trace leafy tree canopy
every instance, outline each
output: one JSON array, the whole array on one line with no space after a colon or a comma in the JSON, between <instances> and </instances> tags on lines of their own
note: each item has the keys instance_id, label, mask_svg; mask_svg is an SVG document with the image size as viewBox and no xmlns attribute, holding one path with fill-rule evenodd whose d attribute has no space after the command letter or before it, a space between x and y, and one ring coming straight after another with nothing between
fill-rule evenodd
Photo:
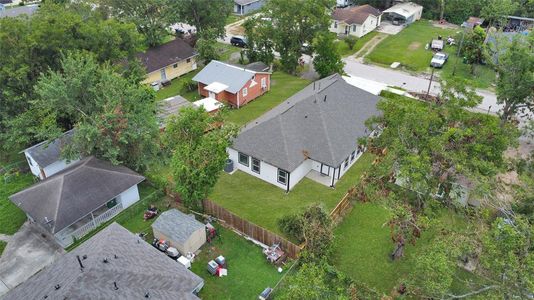
<instances>
[{"instance_id":1,"label":"leafy tree canopy","mask_svg":"<svg viewBox=\"0 0 534 300\"><path fill-rule=\"evenodd\" d=\"M172 20L176 22L183 22L195 26L199 34L206 30L211 30L215 37L223 37L225 34L225 30L226 20L233 10L234 1L230 0L177 0L172 2Z\"/></svg>"},{"instance_id":2,"label":"leafy tree canopy","mask_svg":"<svg viewBox=\"0 0 534 300\"><path fill-rule=\"evenodd\" d=\"M334 36L328 32L321 34L316 38L313 49L314 48L316 55L313 60L313 64L315 69L319 74L321 78L331 75L335 73L343 73L343 68L344 64L342 60L337 47L334 41Z\"/></svg>"}]
</instances>

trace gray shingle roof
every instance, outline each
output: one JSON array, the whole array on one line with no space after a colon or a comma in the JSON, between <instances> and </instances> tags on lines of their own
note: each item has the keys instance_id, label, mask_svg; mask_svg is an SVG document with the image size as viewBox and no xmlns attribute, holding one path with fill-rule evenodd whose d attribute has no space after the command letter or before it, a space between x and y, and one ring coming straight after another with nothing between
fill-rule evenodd
<instances>
[{"instance_id":1,"label":"gray shingle roof","mask_svg":"<svg viewBox=\"0 0 534 300\"><path fill-rule=\"evenodd\" d=\"M290 172L299 166L307 157L333 167L337 167L358 147L357 139L370 135L364 121L380 113L375 105L379 102L379 97L351 85L344 81L340 75L335 74L311 84L265 114L245 126L233 143L232 148Z\"/></svg>"},{"instance_id":2,"label":"gray shingle roof","mask_svg":"<svg viewBox=\"0 0 534 300\"><path fill-rule=\"evenodd\" d=\"M70 165L69 167L54 175L24 190L10 196L10 200L31 216L37 222L41 224L51 232L55 233L75 222L106 203L128 189L144 180L143 176L123 166L114 166L108 162L102 161L91 156ZM53 222L46 222L45 218Z\"/></svg>"},{"instance_id":3,"label":"gray shingle roof","mask_svg":"<svg viewBox=\"0 0 534 300\"><path fill-rule=\"evenodd\" d=\"M46 141L40 143L23 150L23 152L28 152L41 168L43 168L57 161L61 160L61 152L62 148L70 142L74 133L74 130L69 130L60 137L50 142Z\"/></svg>"},{"instance_id":4,"label":"gray shingle roof","mask_svg":"<svg viewBox=\"0 0 534 300\"><path fill-rule=\"evenodd\" d=\"M193 80L208 85L214 82L222 83L228 86L227 91L234 94L238 92L255 74L259 72L236 66L213 60L209 64L193 77Z\"/></svg>"},{"instance_id":5,"label":"gray shingle roof","mask_svg":"<svg viewBox=\"0 0 534 300\"><path fill-rule=\"evenodd\" d=\"M187 241L195 231L199 229L204 228L204 224L198 221L192 216L187 215L175 209L171 209L166 211L162 213L152 225L152 228L157 230L162 233L173 241L177 241L182 243Z\"/></svg>"},{"instance_id":6,"label":"gray shingle roof","mask_svg":"<svg viewBox=\"0 0 534 300\"><path fill-rule=\"evenodd\" d=\"M165 123L167 119L173 115L177 115L181 108L188 107L194 107L193 103L189 101L180 95L176 96L165 99L158 102L158 110L157 117L160 124L160 128L165 127Z\"/></svg>"},{"instance_id":7,"label":"gray shingle roof","mask_svg":"<svg viewBox=\"0 0 534 300\"><path fill-rule=\"evenodd\" d=\"M343 21L348 24L363 24L371 14L377 17L381 15L381 12L377 9L367 4L365 5L342 8L336 8L332 14L333 18L338 21Z\"/></svg>"},{"instance_id":8,"label":"gray shingle roof","mask_svg":"<svg viewBox=\"0 0 534 300\"><path fill-rule=\"evenodd\" d=\"M196 288L203 283L203 279L171 259L118 224L113 223L91 238L77 248L61 257L52 264L36 274L4 296L4 300L27 299L51 299L144 299L145 293L149 293L150 299L200 299L191 293ZM81 259L84 268L82 272L76 256L82 258L86 254L87 259ZM104 258L108 258L108 263L103 262ZM118 289L113 288L116 281ZM55 289L55 285L59 285L59 289Z\"/></svg>"}]
</instances>

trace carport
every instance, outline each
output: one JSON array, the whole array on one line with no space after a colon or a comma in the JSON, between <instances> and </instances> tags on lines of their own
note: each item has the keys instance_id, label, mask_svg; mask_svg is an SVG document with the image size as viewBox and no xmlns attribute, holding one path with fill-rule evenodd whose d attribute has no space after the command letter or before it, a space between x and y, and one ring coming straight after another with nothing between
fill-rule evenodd
<instances>
[{"instance_id":1,"label":"carport","mask_svg":"<svg viewBox=\"0 0 534 300\"><path fill-rule=\"evenodd\" d=\"M395 25L409 24L414 22L420 19L422 14L423 6L410 2L400 3L391 7L383 12L385 19L389 20Z\"/></svg>"}]
</instances>

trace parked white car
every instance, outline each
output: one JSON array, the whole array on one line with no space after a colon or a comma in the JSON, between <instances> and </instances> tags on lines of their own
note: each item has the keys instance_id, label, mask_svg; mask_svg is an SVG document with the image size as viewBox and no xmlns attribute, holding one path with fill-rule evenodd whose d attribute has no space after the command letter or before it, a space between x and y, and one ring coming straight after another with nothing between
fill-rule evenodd
<instances>
[{"instance_id":1,"label":"parked white car","mask_svg":"<svg viewBox=\"0 0 534 300\"><path fill-rule=\"evenodd\" d=\"M443 52L439 52L435 54L432 59L430 65L435 68L442 68L448 59L448 54Z\"/></svg>"}]
</instances>

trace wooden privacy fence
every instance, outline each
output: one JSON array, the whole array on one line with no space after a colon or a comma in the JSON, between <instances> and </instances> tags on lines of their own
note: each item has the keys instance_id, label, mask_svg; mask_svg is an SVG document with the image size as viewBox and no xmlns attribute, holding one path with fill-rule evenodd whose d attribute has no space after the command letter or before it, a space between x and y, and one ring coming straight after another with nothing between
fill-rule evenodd
<instances>
[{"instance_id":1,"label":"wooden privacy fence","mask_svg":"<svg viewBox=\"0 0 534 300\"><path fill-rule=\"evenodd\" d=\"M342 217L343 217L347 210L351 208L351 202L350 200L351 196L350 192L349 192L345 194L345 195L332 211L330 212L330 216L335 225Z\"/></svg>"},{"instance_id":2,"label":"wooden privacy fence","mask_svg":"<svg viewBox=\"0 0 534 300\"><path fill-rule=\"evenodd\" d=\"M281 248L285 251L288 256L292 258L297 258L302 249L303 248L269 231L234 214L210 200L204 200L204 207L205 213L212 215L226 222L226 224L245 235L266 245L269 246L275 243L279 243Z\"/></svg>"}]
</instances>

